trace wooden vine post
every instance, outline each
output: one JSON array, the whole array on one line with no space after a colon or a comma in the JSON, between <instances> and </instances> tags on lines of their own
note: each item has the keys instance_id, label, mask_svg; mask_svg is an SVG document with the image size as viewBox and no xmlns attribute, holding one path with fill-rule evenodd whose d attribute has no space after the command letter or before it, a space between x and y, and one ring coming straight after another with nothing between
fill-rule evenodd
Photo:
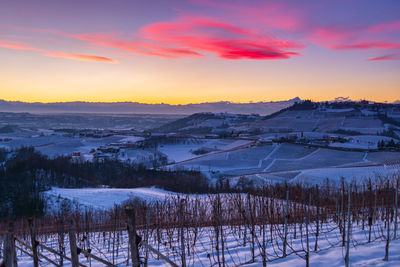
<instances>
[{"instance_id":1,"label":"wooden vine post","mask_svg":"<svg viewBox=\"0 0 400 267\"><path fill-rule=\"evenodd\" d=\"M14 228L14 226L12 222L10 222L8 227L8 231L6 233L4 243L4 267L17 267L17 263L15 247Z\"/></svg>"},{"instance_id":2,"label":"wooden vine post","mask_svg":"<svg viewBox=\"0 0 400 267\"><path fill-rule=\"evenodd\" d=\"M133 206L129 206L125 208L126 213L128 230L129 241L130 247L130 251L132 262L132 266L134 267L138 267L140 266L139 255L137 238L136 229L136 210Z\"/></svg>"},{"instance_id":3,"label":"wooden vine post","mask_svg":"<svg viewBox=\"0 0 400 267\"><path fill-rule=\"evenodd\" d=\"M33 259L33 265L34 267L38 267L39 265L38 251L37 250L38 243L36 240L36 231L34 223L33 218L29 218L28 221L29 228L30 234L31 244Z\"/></svg>"},{"instance_id":4,"label":"wooden vine post","mask_svg":"<svg viewBox=\"0 0 400 267\"><path fill-rule=\"evenodd\" d=\"M78 249L77 248L76 239L75 226L75 222L72 218L69 223L69 239L70 247L71 259L72 267L79 267Z\"/></svg>"}]
</instances>

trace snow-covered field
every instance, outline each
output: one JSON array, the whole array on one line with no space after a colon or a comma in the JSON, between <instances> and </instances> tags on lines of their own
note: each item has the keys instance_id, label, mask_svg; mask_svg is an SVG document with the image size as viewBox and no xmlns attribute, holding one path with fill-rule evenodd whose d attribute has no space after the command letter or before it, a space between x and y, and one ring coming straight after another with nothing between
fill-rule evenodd
<instances>
[{"instance_id":1,"label":"snow-covered field","mask_svg":"<svg viewBox=\"0 0 400 267\"><path fill-rule=\"evenodd\" d=\"M269 156L276 146L255 146L257 147L245 148L227 152L219 153L215 153L194 159L180 164L176 164L169 167L169 168L173 169L173 168L177 169L181 168L188 169L197 169L204 172L221 172L244 171L256 172L261 170L266 167L269 163Z\"/></svg>"},{"instance_id":2,"label":"snow-covered field","mask_svg":"<svg viewBox=\"0 0 400 267\"><path fill-rule=\"evenodd\" d=\"M335 183L339 184L343 176L348 182L356 181L357 183L361 183L365 182L370 178L373 180L382 177L388 178L396 175L400 175L400 165L392 165L390 166L382 166L362 167L340 168L326 168L305 170L303 171L293 179L290 180L290 182L295 183L305 183L320 184L326 181L327 178L329 181Z\"/></svg>"},{"instance_id":3,"label":"snow-covered field","mask_svg":"<svg viewBox=\"0 0 400 267\"><path fill-rule=\"evenodd\" d=\"M348 167L341 167L321 168L287 171L281 171L268 173L268 172L237 176L229 178L231 182L231 185L236 185L240 178L250 181L257 186L261 186L272 183L281 182L308 184L312 185L317 184L324 185L328 179L331 184L339 184L344 177L347 182L364 184L369 179L374 180L382 178L393 177L400 174L400 165L384 165L382 166L370 166Z\"/></svg>"},{"instance_id":4,"label":"snow-covered field","mask_svg":"<svg viewBox=\"0 0 400 267\"><path fill-rule=\"evenodd\" d=\"M75 188L71 189L67 188L56 188L54 187L50 190L45 192L46 195L50 197L50 201L55 205L58 198L70 200L82 207L107 210L112 208L116 205L120 205L126 201L134 199L139 199L145 201L163 201L168 197L174 195L179 195L176 193L155 188L134 188L130 189L110 188Z\"/></svg>"},{"instance_id":5,"label":"snow-covered field","mask_svg":"<svg viewBox=\"0 0 400 267\"><path fill-rule=\"evenodd\" d=\"M246 145L251 143L251 141L245 140L219 139L203 139L199 140L179 143L177 144L163 145L158 148L159 151L166 155L167 155L169 162L178 162L202 156L192 153L199 149L203 149L209 151L211 153L220 151L229 150Z\"/></svg>"},{"instance_id":6,"label":"snow-covered field","mask_svg":"<svg viewBox=\"0 0 400 267\"><path fill-rule=\"evenodd\" d=\"M312 169L323 169L335 167L332 172L324 172L320 178L324 179L332 174L335 178L338 168L344 167L354 167L354 174L357 166L361 169L356 172L370 177L369 170L361 168L365 165L398 164L400 160L400 152L357 152L336 150L324 148L317 148L286 143L278 145L271 145L251 147L228 152L217 153L186 161L182 163L169 166L172 169L178 169L182 168L199 170L206 174L217 175L226 175L231 176L256 174L270 172L291 172ZM373 142L368 140L377 140L376 136L367 136L365 137L357 137L353 140L365 140L365 142ZM347 170L343 174L351 174Z\"/></svg>"}]
</instances>

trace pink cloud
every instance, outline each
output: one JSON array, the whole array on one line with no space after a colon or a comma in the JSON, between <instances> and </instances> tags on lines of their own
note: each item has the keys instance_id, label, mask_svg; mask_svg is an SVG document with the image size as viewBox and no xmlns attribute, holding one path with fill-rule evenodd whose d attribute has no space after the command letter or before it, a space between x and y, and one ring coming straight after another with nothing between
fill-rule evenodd
<instances>
[{"instance_id":1,"label":"pink cloud","mask_svg":"<svg viewBox=\"0 0 400 267\"><path fill-rule=\"evenodd\" d=\"M400 31L400 20L399 20L391 22L382 24L371 26L369 29L370 32L374 32L391 31Z\"/></svg>"},{"instance_id":2,"label":"pink cloud","mask_svg":"<svg viewBox=\"0 0 400 267\"><path fill-rule=\"evenodd\" d=\"M116 63L116 61L110 58L106 57L91 55L78 54L59 52L50 51L45 49L41 49L33 47L29 44L24 42L13 41L7 40L0 40L0 47L10 49L16 50L20 50L36 52L42 52L43 55L51 57L66 58L75 60L94 61L107 62L112 63Z\"/></svg>"},{"instance_id":3,"label":"pink cloud","mask_svg":"<svg viewBox=\"0 0 400 267\"><path fill-rule=\"evenodd\" d=\"M386 55L382 56L369 59L366 61L372 62L381 61L396 60L400 60L400 54L389 54L391 55Z\"/></svg>"},{"instance_id":4,"label":"pink cloud","mask_svg":"<svg viewBox=\"0 0 400 267\"><path fill-rule=\"evenodd\" d=\"M307 35L306 39L311 42L322 46L326 46L330 47L334 43L342 42L350 38L354 35L354 33L348 29L344 29L340 27L334 26L315 26L311 28L310 28L306 34Z\"/></svg>"},{"instance_id":5,"label":"pink cloud","mask_svg":"<svg viewBox=\"0 0 400 267\"><path fill-rule=\"evenodd\" d=\"M390 23L388 24L382 24L370 27L361 27L353 28L350 26L344 28L332 27L319 27L315 28L306 40L323 47L338 51L343 50L341 51L384 50L389 53L392 53L398 49L400 49L400 42L391 36L388 36L384 34L387 29L395 29L398 25L395 23ZM384 56L367 60L367 61L390 60L394 60L393 56Z\"/></svg>"},{"instance_id":6,"label":"pink cloud","mask_svg":"<svg viewBox=\"0 0 400 267\"><path fill-rule=\"evenodd\" d=\"M202 17L190 17L186 16L173 21L150 24L141 29L141 37L166 45L166 44L184 48L193 51L217 54L218 57L226 59L286 59L293 55L298 54L287 49L292 49L298 50L304 48L304 44L284 40L274 39L255 30L240 27L217 19Z\"/></svg>"},{"instance_id":7,"label":"pink cloud","mask_svg":"<svg viewBox=\"0 0 400 267\"><path fill-rule=\"evenodd\" d=\"M85 41L94 46L99 46L111 48L115 49L120 50L134 54L172 58L180 56L201 56L201 54L191 50L183 48L171 47L159 45L147 40L143 40L135 41L119 39L113 35L108 34L84 34L80 35L75 35L74 38Z\"/></svg>"},{"instance_id":8,"label":"pink cloud","mask_svg":"<svg viewBox=\"0 0 400 267\"><path fill-rule=\"evenodd\" d=\"M201 57L205 53L212 53L221 58L228 59L286 59L299 53L286 50L298 50L304 48L303 44L285 40L270 37L255 30L236 26L236 25L212 18L186 16L169 22L163 22L151 24L142 28L136 36L136 40L127 40L119 37L115 34L68 34L56 33L86 42L95 47L105 47L135 54L168 58L191 57Z\"/></svg>"},{"instance_id":9,"label":"pink cloud","mask_svg":"<svg viewBox=\"0 0 400 267\"><path fill-rule=\"evenodd\" d=\"M319 46L334 50L367 50L378 49L390 51L399 48L399 42L391 36L387 36L388 31L396 31L400 30L400 21L396 21L369 26L365 26L353 24L340 24L332 22L330 25L322 25L314 20L313 12L317 12L318 9L311 10L311 9L306 10L283 2L271 2L265 3L261 1L254 5L243 4L213 0L190 0L193 4L204 7L209 7L225 13L227 17L234 17L244 25L252 24L293 36L297 36L297 39L303 40ZM368 43L364 40L368 37Z\"/></svg>"},{"instance_id":10,"label":"pink cloud","mask_svg":"<svg viewBox=\"0 0 400 267\"><path fill-rule=\"evenodd\" d=\"M40 49L36 48L33 47L26 43L22 42L13 41L5 40L0 40L0 47L5 48L16 50L36 51L41 51Z\"/></svg>"},{"instance_id":11,"label":"pink cloud","mask_svg":"<svg viewBox=\"0 0 400 267\"><path fill-rule=\"evenodd\" d=\"M330 49L337 49L337 46L347 41L347 40L351 40L354 35L353 32L348 29L343 29L342 27L332 26L313 26L306 30L305 30L303 39L308 42L312 43L316 45Z\"/></svg>"},{"instance_id":12,"label":"pink cloud","mask_svg":"<svg viewBox=\"0 0 400 267\"><path fill-rule=\"evenodd\" d=\"M337 49L348 50L357 50L376 49L396 49L400 48L400 43L379 42L363 42L357 43L358 42L354 43L337 45L335 48Z\"/></svg>"},{"instance_id":13,"label":"pink cloud","mask_svg":"<svg viewBox=\"0 0 400 267\"><path fill-rule=\"evenodd\" d=\"M102 62L115 63L118 62L110 58L106 57L91 55L79 54L75 54L59 52L48 52L44 54L50 57L63 58L81 61L91 61Z\"/></svg>"},{"instance_id":14,"label":"pink cloud","mask_svg":"<svg viewBox=\"0 0 400 267\"><path fill-rule=\"evenodd\" d=\"M260 1L253 5L246 3L212 0L190 0L200 10L196 15L180 10L180 16L171 20L149 24L131 33L92 33L74 34L52 29L41 29L10 26L13 30L39 33L34 37L50 35L63 40L74 39L97 51L107 50L111 53L122 53L128 55L139 55L168 58L201 57L212 54L220 58L233 60L246 59L268 60L273 59L288 59L299 54L305 46L302 42L307 42L333 50L351 51L356 50L370 50L379 49L388 54L397 52L400 47L400 40L390 32L400 30L400 20L368 26L364 25L338 24L333 21L329 24L321 25L319 16L313 17L313 12L321 11L317 7L306 10L300 9L295 5L282 2ZM13 49L28 50L37 49L22 43L4 43L0 42L0 47L5 47ZM205 17L200 13L205 10L208 15L213 17ZM62 56L73 60L73 56ZM79 54L62 54L66 55L81 55ZM75 57L78 61L83 58ZM106 62L108 60L97 60Z\"/></svg>"},{"instance_id":15,"label":"pink cloud","mask_svg":"<svg viewBox=\"0 0 400 267\"><path fill-rule=\"evenodd\" d=\"M243 23L254 25L265 26L276 29L287 31L292 31L302 29L304 26L304 17L303 10L297 9L292 6L282 2L259 2L254 5L249 5L248 2L239 3L225 2L218 0L191 0L192 3L199 6L209 7L213 9L217 9L227 15L239 20Z\"/></svg>"}]
</instances>

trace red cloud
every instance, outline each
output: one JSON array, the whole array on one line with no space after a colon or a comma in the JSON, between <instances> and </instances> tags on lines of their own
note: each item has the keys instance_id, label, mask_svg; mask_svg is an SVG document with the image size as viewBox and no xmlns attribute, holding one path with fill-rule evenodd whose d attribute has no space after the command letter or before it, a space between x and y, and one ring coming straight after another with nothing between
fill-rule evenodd
<instances>
[{"instance_id":1,"label":"red cloud","mask_svg":"<svg viewBox=\"0 0 400 267\"><path fill-rule=\"evenodd\" d=\"M187 17L187 16L174 21L150 24L141 29L138 36L138 40L125 40L118 38L111 34L87 34L75 35L65 34L79 40L85 41L94 46L101 46L120 50L136 54L170 58L185 57L194 57L203 56L203 53L215 53L219 58L230 59L286 59L299 53L286 50L293 49L297 50L304 48L303 44L282 40L274 39L250 29L239 27L235 25L211 18L195 17Z\"/></svg>"},{"instance_id":2,"label":"red cloud","mask_svg":"<svg viewBox=\"0 0 400 267\"><path fill-rule=\"evenodd\" d=\"M63 58L75 60L84 61L96 61L112 63L116 63L116 61L110 58L100 56L90 55L78 54L74 54L59 52L48 52L44 54L50 57Z\"/></svg>"},{"instance_id":3,"label":"red cloud","mask_svg":"<svg viewBox=\"0 0 400 267\"><path fill-rule=\"evenodd\" d=\"M166 45L172 45L193 51L215 53L218 57L228 59L286 59L298 53L286 50L288 49L301 49L305 45L289 41L272 39L264 34L260 34L253 30L243 28L215 19L199 17L184 17L174 21L168 22L151 24L141 29L141 36L146 39L154 41Z\"/></svg>"},{"instance_id":4,"label":"red cloud","mask_svg":"<svg viewBox=\"0 0 400 267\"><path fill-rule=\"evenodd\" d=\"M28 44L23 42L19 42L6 40L0 40L0 47L17 50L37 51L41 51L42 50L33 47Z\"/></svg>"}]
</instances>

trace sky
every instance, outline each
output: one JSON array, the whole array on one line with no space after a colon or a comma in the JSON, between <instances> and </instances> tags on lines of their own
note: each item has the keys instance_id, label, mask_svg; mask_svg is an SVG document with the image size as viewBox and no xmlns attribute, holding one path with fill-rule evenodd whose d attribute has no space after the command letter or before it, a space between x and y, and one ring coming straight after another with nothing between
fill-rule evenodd
<instances>
[{"instance_id":1,"label":"sky","mask_svg":"<svg viewBox=\"0 0 400 267\"><path fill-rule=\"evenodd\" d=\"M400 0L186 0L84 0L55 1L51 0L0 0L0 99L12 101L39 102L61 102L74 101L107 102L131 101L135 102L180 104L223 101L241 102L278 101L298 97L318 101L331 100L337 97L348 97L356 100L365 99L383 102L400 100Z\"/></svg>"}]
</instances>

